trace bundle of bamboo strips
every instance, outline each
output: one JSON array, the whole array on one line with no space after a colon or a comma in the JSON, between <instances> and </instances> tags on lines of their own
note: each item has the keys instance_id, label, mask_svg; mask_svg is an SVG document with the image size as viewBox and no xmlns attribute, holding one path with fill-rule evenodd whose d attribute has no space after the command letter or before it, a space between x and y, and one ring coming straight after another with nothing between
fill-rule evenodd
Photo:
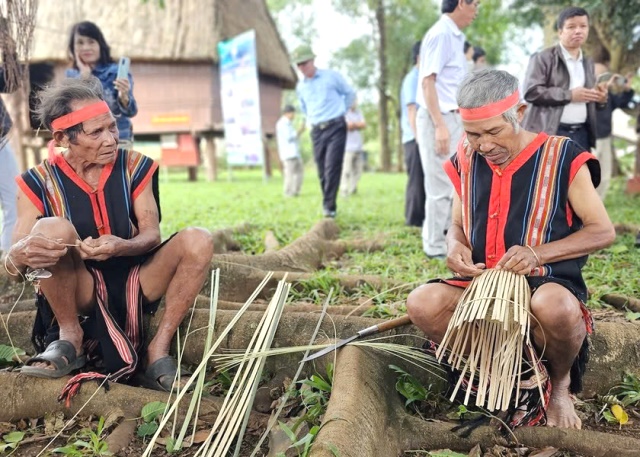
<instances>
[{"instance_id":1,"label":"bundle of bamboo strips","mask_svg":"<svg viewBox=\"0 0 640 457\"><path fill-rule=\"evenodd\" d=\"M443 339L436 353L437 361L442 361L447 350L449 354L447 361L453 368L460 371L460 377L451 396L452 402L466 377L467 381L464 404L468 405L474 382L477 378L476 406L485 407L490 411L508 409L515 386L516 390L516 402L518 401L522 366L523 346L531 344L530 335L530 289L525 276L502 270L489 269L473 280L461 296ZM537 375L536 363L530 363ZM541 394L543 387L538 383Z\"/></svg>"},{"instance_id":2,"label":"bundle of bamboo strips","mask_svg":"<svg viewBox=\"0 0 640 457\"><path fill-rule=\"evenodd\" d=\"M258 295L272 277L274 272L268 272L263 280L234 317L218 336L216 340L208 349L202 360L186 383L177 393L175 399L167 408L157 430L146 447L142 457L149 457L159 437L191 386L195 384L202 384L204 380L201 374L205 371L209 360L244 313L254 301ZM277 301L277 318L275 322L276 327L282 311L282 307L289 291L289 284L284 291L285 284L284 280L280 282L274 298L270 304L270 309ZM216 275L212 282L213 286L211 304L210 326L212 330L215 316L219 283L218 278L220 272L216 271ZM201 447L196 455L205 455L209 456L218 451L215 455L225 455L223 451L210 446L214 431L212 431L208 441ZM275 331L275 326L269 330L269 345ZM243 418L243 425L248 418L249 409L247 409ZM268 309L264 314L273 317L273 310ZM227 439L226 450L232 444ZM257 359L261 366L263 360ZM239 449L239 445L236 449L236 456ZM199 401L201 395L196 395ZM258 372L257 379L261 378ZM196 389L202 391L201 387Z\"/></svg>"},{"instance_id":3,"label":"bundle of bamboo strips","mask_svg":"<svg viewBox=\"0 0 640 457\"><path fill-rule=\"evenodd\" d=\"M266 357L247 357L239 366L228 393L208 437L194 456L221 457L226 456L233 443L237 439L234 457L239 454L240 446L244 433L257 388L261 378L262 371ZM291 285L281 280L273 297L256 330L248 346L246 354L262 353L269 348L275 334Z\"/></svg>"}]
</instances>

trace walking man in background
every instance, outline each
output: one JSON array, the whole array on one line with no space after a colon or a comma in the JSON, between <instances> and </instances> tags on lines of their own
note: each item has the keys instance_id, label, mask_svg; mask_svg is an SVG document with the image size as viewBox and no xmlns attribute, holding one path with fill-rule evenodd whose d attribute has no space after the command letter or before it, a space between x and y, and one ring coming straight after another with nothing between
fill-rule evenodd
<instances>
[{"instance_id":1,"label":"walking man in background","mask_svg":"<svg viewBox=\"0 0 640 457\"><path fill-rule=\"evenodd\" d=\"M292 60L303 76L297 87L297 92L300 102L302 111L311 127L311 137L313 145L314 158L316 163L323 196L323 216L335 218L337 209L336 202L337 193L339 188L345 150L347 127L345 119L345 113L355 99L355 92L338 72L327 69L318 69L315 65L315 55L310 46L300 46L293 52Z\"/></svg>"},{"instance_id":2,"label":"walking man in background","mask_svg":"<svg viewBox=\"0 0 640 457\"><path fill-rule=\"evenodd\" d=\"M354 100L346 114L345 118L347 125L347 133L345 151L341 181L342 185L342 194L346 197L356 193L358 183L363 171L363 140L362 131L366 126L364 117L357 106L357 100Z\"/></svg>"},{"instance_id":3,"label":"walking man in background","mask_svg":"<svg viewBox=\"0 0 640 457\"><path fill-rule=\"evenodd\" d=\"M443 169L443 165L454 152L462 134L462 126L458 111L456 95L459 86L467 71L468 67L464 52L465 37L461 30L470 25L476 17L479 2L475 0L443 0L441 10L443 14L425 35L421 45L418 82L418 108L416 125L418 145L425 177L424 181L426 198L425 217L422 234L424 251L428 257L444 258L447 253L445 235L450 223L453 188Z\"/></svg>"},{"instance_id":4,"label":"walking man in background","mask_svg":"<svg viewBox=\"0 0 640 457\"><path fill-rule=\"evenodd\" d=\"M416 98L418 74L418 65L421 42L417 41L412 48L412 57L413 67L403 79L400 96L401 104L401 126L405 163L408 179L405 194L405 225L422 227L425 214L425 193L424 176L416 136L416 117L417 109Z\"/></svg>"},{"instance_id":5,"label":"walking man in background","mask_svg":"<svg viewBox=\"0 0 640 457\"><path fill-rule=\"evenodd\" d=\"M526 112L523 122L523 128L530 131L543 131L549 134L569 137L588 151L596 145L596 103L602 107L607 102L607 90L603 86L597 86L593 61L589 58L584 56L581 47L588 38L589 28L589 17L587 11L578 7L569 7L560 12L557 22L559 44L546 49L535 55L530 60L524 84L524 99L531 105Z\"/></svg>"},{"instance_id":6,"label":"walking man in background","mask_svg":"<svg viewBox=\"0 0 640 457\"><path fill-rule=\"evenodd\" d=\"M613 74L609 72L609 60L608 56L603 56L602 62L595 64L595 74L598 79L602 78L606 79L606 87L609 92L606 104L603 109L596 110L596 143L595 152L601 166L601 183L597 190L600 197L604 200L610 184L612 174L614 149L613 145L612 128L612 114L615 109L626 107L633 98L634 92L631 86L631 74L626 78L617 74Z\"/></svg>"},{"instance_id":7,"label":"walking man in background","mask_svg":"<svg viewBox=\"0 0 640 457\"><path fill-rule=\"evenodd\" d=\"M283 110L283 114L276 124L276 132L279 158L283 166L284 186L284 195L287 197L294 197L299 195L303 179L303 163L299 149L299 138L305 128L304 123L296 130L293 124L293 120L295 116L295 108L291 105L286 105Z\"/></svg>"}]
</instances>

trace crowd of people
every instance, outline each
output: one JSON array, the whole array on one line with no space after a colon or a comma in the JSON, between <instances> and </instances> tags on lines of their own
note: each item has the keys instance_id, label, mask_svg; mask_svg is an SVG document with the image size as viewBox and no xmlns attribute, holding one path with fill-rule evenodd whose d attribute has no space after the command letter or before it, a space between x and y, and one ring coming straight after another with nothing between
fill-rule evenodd
<instances>
[{"instance_id":1,"label":"crowd of people","mask_svg":"<svg viewBox=\"0 0 640 457\"><path fill-rule=\"evenodd\" d=\"M485 50L466 42L463 30L472 24L478 12L478 0L443 0L441 17L411 49L412 65L401 87L401 130L408 178L405 194L405 225L421 227L422 249L428 258L445 260L454 277L424 284L408 296L407 309L412 321L437 345L441 340L456 303L472 278L493 267L527 275L532 294L533 336L538 349L545 345L546 368L553 389L536 405L524 404L547 414L516 411L511 418L513 425L545 423L554 426L580 428L571 395L579 391L593 321L585 306L587 291L581 272L588 254L611 244L616 235L602 202L611 177L611 112L626 105L633 95L629 80L609 72L605 55L596 63L582 52L590 27L588 11L573 6L562 10L557 21L559 43L532 56L521 92L516 76L487 67ZM5 213L1 247L8 273L39 279L33 340L40 352L21 369L27 375L55 378L67 375L100 359L102 370L85 372L70 379L64 395L72 396L82 381L105 378L115 381L136 377L142 386L170 391L179 368L169 353L170 342L203 284L214 249L210 232L190 227L161 242L156 162L132 150L133 132L130 118L137 114L132 75L121 78L106 41L96 24L81 21L72 28L68 49L71 66L64 80L40 93L39 120L52 134L48 158L16 178L18 186L6 191L7 174L18 175L11 161L4 161L0 192ZM292 61L302 75L296 91L304 121L295 123L296 107L286 104L275 128L284 174L284 195L291 198L300 194L304 171L299 142L308 125L322 193L322 215L336 218L339 187L345 197L355 194L363 167L363 129L367 126L356 100L355 91L338 71L316 68L313 49L303 45L292 53ZM143 347L142 312L155 312L163 295L167 299L157 332L147 347ZM11 126L11 119L4 115L0 133L4 139ZM0 154L14 156L3 140Z\"/></svg>"},{"instance_id":2,"label":"crowd of people","mask_svg":"<svg viewBox=\"0 0 640 457\"><path fill-rule=\"evenodd\" d=\"M426 257L445 260L454 278L432 281L411 293L406 303L411 320L437 345L442 338L458 300L471 279L491 267L526 275L532 291L533 335L537 349L545 348L545 367L551 387L542 399L525 391L524 411L515 411L509 419L512 426L543 424L572 428L582 425L573 408L572 395L580 391L588 349L587 336L593 330L591 317L586 307L587 291L581 274L587 255L612 243L616 235L602 202L610 185L612 162L612 110L625 107L634 94L628 77L610 73L606 54L594 60L582 52L590 30L588 11L578 7L566 7L557 18L558 43L531 56L521 91L516 76L488 68L485 50L466 41L462 31L476 19L478 0L442 0L442 16L411 49L411 69L403 79L400 92L402 141L408 178L405 194L405 225L422 227L422 246ZM316 69L310 48L296 49L293 60L303 76L297 91L302 108L311 125L314 153L323 192L325 216L335 217L335 196L340 182L338 169L343 165L342 183L344 196L356 190L351 181L355 146L344 144L355 119L353 91L336 71Z\"/></svg>"}]
</instances>

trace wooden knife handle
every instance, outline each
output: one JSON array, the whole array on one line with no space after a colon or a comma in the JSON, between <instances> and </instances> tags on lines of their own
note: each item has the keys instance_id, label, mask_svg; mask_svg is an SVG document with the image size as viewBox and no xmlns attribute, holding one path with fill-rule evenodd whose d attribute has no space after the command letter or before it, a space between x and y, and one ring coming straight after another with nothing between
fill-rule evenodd
<instances>
[{"instance_id":1,"label":"wooden knife handle","mask_svg":"<svg viewBox=\"0 0 640 457\"><path fill-rule=\"evenodd\" d=\"M393 329L397 327L403 326L412 323L408 315L403 316L387 321L377 325L378 329L378 332L382 332Z\"/></svg>"}]
</instances>

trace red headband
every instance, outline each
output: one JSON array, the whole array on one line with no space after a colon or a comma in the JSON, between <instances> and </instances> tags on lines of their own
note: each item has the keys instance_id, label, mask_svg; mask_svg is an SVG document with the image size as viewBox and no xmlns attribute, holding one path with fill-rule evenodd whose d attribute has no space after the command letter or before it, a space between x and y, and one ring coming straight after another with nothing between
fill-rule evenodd
<instances>
[{"instance_id":1,"label":"red headband","mask_svg":"<svg viewBox=\"0 0 640 457\"><path fill-rule=\"evenodd\" d=\"M107 113L110 111L106 101L99 101L60 117L52 121L51 125L53 130L63 130L76 125L93 118L101 114Z\"/></svg>"},{"instance_id":2,"label":"red headband","mask_svg":"<svg viewBox=\"0 0 640 457\"><path fill-rule=\"evenodd\" d=\"M475 121L488 119L502 114L514 106L519 102L519 92L517 89L511 95L499 101L475 108L461 108L459 109L462 120L469 121Z\"/></svg>"}]
</instances>

